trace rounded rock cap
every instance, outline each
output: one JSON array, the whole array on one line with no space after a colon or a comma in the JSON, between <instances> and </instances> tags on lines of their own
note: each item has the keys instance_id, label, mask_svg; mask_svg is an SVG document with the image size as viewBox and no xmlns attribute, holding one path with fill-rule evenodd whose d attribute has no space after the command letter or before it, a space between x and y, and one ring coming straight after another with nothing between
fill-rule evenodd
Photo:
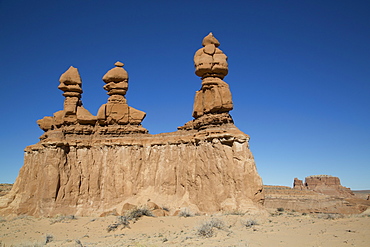
<instances>
[{"instance_id":1,"label":"rounded rock cap","mask_svg":"<svg viewBox=\"0 0 370 247\"><path fill-rule=\"evenodd\" d=\"M78 85L82 84L81 78L79 74L78 69L72 66L70 66L69 69L60 76L59 82L68 85L74 85L78 84Z\"/></svg>"},{"instance_id":2,"label":"rounded rock cap","mask_svg":"<svg viewBox=\"0 0 370 247\"><path fill-rule=\"evenodd\" d=\"M127 71L123 68L124 64L121 62L117 61L115 64L116 67L108 71L102 78L105 83L114 82L128 81L128 75Z\"/></svg>"},{"instance_id":3,"label":"rounded rock cap","mask_svg":"<svg viewBox=\"0 0 370 247\"><path fill-rule=\"evenodd\" d=\"M212 32L211 32L203 39L202 44L202 46L207 46L205 45L212 44L216 46L214 47L218 47L220 44L218 40L214 37Z\"/></svg>"}]
</instances>

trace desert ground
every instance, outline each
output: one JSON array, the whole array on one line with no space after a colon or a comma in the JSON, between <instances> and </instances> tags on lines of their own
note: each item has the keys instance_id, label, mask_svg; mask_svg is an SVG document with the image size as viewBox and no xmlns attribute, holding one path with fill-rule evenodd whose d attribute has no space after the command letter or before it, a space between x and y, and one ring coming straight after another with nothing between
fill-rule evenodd
<instances>
[{"instance_id":1,"label":"desert ground","mask_svg":"<svg viewBox=\"0 0 370 247\"><path fill-rule=\"evenodd\" d=\"M126 224L120 224L121 216L91 217L59 216L51 218L37 218L28 216L4 217L0 219L0 247L19 246L251 246L282 246L286 247L293 246L370 246L370 210L358 215L316 214L308 214L289 211L281 208L260 213L246 213L236 212L220 213L213 215L193 215L189 213L187 217L181 216L152 217L144 216L130 221Z\"/></svg>"}]
</instances>

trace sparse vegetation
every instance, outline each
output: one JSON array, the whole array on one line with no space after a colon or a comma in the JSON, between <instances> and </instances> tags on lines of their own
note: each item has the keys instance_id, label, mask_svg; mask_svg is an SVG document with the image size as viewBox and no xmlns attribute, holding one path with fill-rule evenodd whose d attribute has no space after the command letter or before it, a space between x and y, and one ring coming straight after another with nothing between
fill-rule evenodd
<instances>
[{"instance_id":1,"label":"sparse vegetation","mask_svg":"<svg viewBox=\"0 0 370 247\"><path fill-rule=\"evenodd\" d=\"M155 215L153 215L151 210L145 207L137 207L126 212L124 216L118 216L116 222L117 223L112 224L107 227L107 230L108 232L116 230L120 225L121 227L121 229L128 228L130 228L129 223L130 225L130 221L134 221L134 222L140 218L140 217L145 216L153 217Z\"/></svg>"},{"instance_id":2,"label":"sparse vegetation","mask_svg":"<svg viewBox=\"0 0 370 247\"><path fill-rule=\"evenodd\" d=\"M212 218L211 220L204 222L198 227L197 228L197 235L208 238L214 236L215 232L214 230L215 228L220 230L224 229L225 224L224 223L222 220L216 218Z\"/></svg>"},{"instance_id":3,"label":"sparse vegetation","mask_svg":"<svg viewBox=\"0 0 370 247\"><path fill-rule=\"evenodd\" d=\"M126 212L125 216L129 219L127 220L136 220L141 217L144 216L154 217L151 210L144 206L140 207L138 207L130 210Z\"/></svg>"},{"instance_id":4,"label":"sparse vegetation","mask_svg":"<svg viewBox=\"0 0 370 247\"><path fill-rule=\"evenodd\" d=\"M67 223L71 221L69 220L75 220L77 219L76 216L72 215L58 215L57 217L50 221L52 222L50 224L60 223L58 222Z\"/></svg>"},{"instance_id":5,"label":"sparse vegetation","mask_svg":"<svg viewBox=\"0 0 370 247\"><path fill-rule=\"evenodd\" d=\"M116 222L117 223L112 224L107 227L107 230L108 232L116 230L119 226L123 226L122 227L121 229L126 228L130 228L129 226L130 222L129 221L130 219L126 216L118 216Z\"/></svg>"},{"instance_id":6,"label":"sparse vegetation","mask_svg":"<svg viewBox=\"0 0 370 247\"><path fill-rule=\"evenodd\" d=\"M185 208L181 209L181 210L178 215L180 217L186 217L184 218L189 217L193 217L194 215L188 208Z\"/></svg>"},{"instance_id":7,"label":"sparse vegetation","mask_svg":"<svg viewBox=\"0 0 370 247\"><path fill-rule=\"evenodd\" d=\"M258 222L255 220L249 219L245 219L247 220L241 220L241 224L247 228L249 228L253 226L258 225Z\"/></svg>"},{"instance_id":8,"label":"sparse vegetation","mask_svg":"<svg viewBox=\"0 0 370 247\"><path fill-rule=\"evenodd\" d=\"M45 237L45 244L47 244L53 241L54 239L55 238L51 235L47 234Z\"/></svg>"},{"instance_id":9,"label":"sparse vegetation","mask_svg":"<svg viewBox=\"0 0 370 247\"><path fill-rule=\"evenodd\" d=\"M276 209L278 210L276 211L280 212L284 212L284 208L280 207Z\"/></svg>"},{"instance_id":10,"label":"sparse vegetation","mask_svg":"<svg viewBox=\"0 0 370 247\"><path fill-rule=\"evenodd\" d=\"M340 218L343 218L343 215L339 214L333 214L321 213L317 215L317 218L324 219L332 220Z\"/></svg>"},{"instance_id":11,"label":"sparse vegetation","mask_svg":"<svg viewBox=\"0 0 370 247\"><path fill-rule=\"evenodd\" d=\"M80 240L75 240L77 246L83 247L83 246Z\"/></svg>"}]
</instances>

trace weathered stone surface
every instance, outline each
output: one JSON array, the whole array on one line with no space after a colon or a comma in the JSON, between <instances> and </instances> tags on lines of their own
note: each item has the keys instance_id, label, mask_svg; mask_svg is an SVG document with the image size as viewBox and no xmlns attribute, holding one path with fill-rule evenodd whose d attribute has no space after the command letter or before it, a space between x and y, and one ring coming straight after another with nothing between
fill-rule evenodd
<instances>
[{"instance_id":1,"label":"weathered stone surface","mask_svg":"<svg viewBox=\"0 0 370 247\"><path fill-rule=\"evenodd\" d=\"M293 188L302 189L306 189L332 196L346 197L350 197L354 196L353 192L348 188L341 185L340 181L341 180L337 177L326 175L313 175L315 176L310 176L305 178L305 183L303 187L298 183L296 185L296 179L294 182Z\"/></svg>"},{"instance_id":2,"label":"weathered stone surface","mask_svg":"<svg viewBox=\"0 0 370 247\"><path fill-rule=\"evenodd\" d=\"M166 215L165 211L148 203L153 201L157 205L164 205L173 212L184 207L189 208L193 213L238 210L259 209L264 200L262 181L257 172L253 156L249 149L249 136L240 131L234 124L228 111L232 109L231 94L227 84L221 80L227 73L226 57L217 47L219 42L211 36L205 38L199 60L214 59L208 64L199 64L203 81L201 90L196 93L200 95L202 113L175 132L151 135L140 125L146 113L128 106L125 97L128 86L128 75L119 62L103 78L109 97L108 102L99 109L97 116L90 117L89 113L81 108L80 91L73 88L81 85L77 69L71 69L62 75L60 88L67 94L63 111L56 112L53 117L47 117L37 122L45 132L39 143L29 146L25 149L24 164L12 189L8 194L0 198L0 214L24 214L40 216L50 216L58 214L93 215L122 214L133 205L142 205L154 206L158 215Z\"/></svg>"},{"instance_id":3,"label":"weathered stone surface","mask_svg":"<svg viewBox=\"0 0 370 247\"><path fill-rule=\"evenodd\" d=\"M37 215L73 214L80 215L95 215L114 210L120 212L124 204L144 205L148 200L173 208L190 207L195 212L200 211L211 212L223 210L257 208L263 201L262 182L256 170L253 158L248 146L249 137L232 125L227 125L220 129L209 129L202 131L180 131L151 136L142 134L132 135L116 139L84 140L61 142L46 141L26 148L25 163L11 192L0 200L0 208L6 209L1 212Z\"/></svg>"}]
</instances>

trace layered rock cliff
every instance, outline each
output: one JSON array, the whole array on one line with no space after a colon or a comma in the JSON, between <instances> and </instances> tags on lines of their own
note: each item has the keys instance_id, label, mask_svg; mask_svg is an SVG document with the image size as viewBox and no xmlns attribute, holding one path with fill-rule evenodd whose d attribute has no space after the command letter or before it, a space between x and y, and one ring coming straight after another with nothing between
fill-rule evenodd
<instances>
[{"instance_id":1,"label":"layered rock cliff","mask_svg":"<svg viewBox=\"0 0 370 247\"><path fill-rule=\"evenodd\" d=\"M229 112L233 107L229 86L223 80L228 71L226 57L218 48L219 42L210 34L203 41L203 47L197 53L194 59L197 74L202 80L202 87L196 94L193 114L194 118L175 132L152 135L141 125L146 113L128 106L125 96L128 88L128 75L119 61L103 78L109 97L108 102L99 109L96 117L83 108L81 99L82 83L77 70L72 67L61 76L59 89L63 90L65 98L64 109L37 122L45 132L38 143L25 149L24 164L12 189L6 196L0 198L0 214L25 214L39 216L50 216L58 214L97 215L111 211L121 214L127 203L138 205L151 201L174 210L187 207L194 211L207 212L238 209L245 210L259 208L264 199L262 181L257 172L253 157L249 149L249 136L240 131L234 124Z\"/></svg>"},{"instance_id":2,"label":"layered rock cliff","mask_svg":"<svg viewBox=\"0 0 370 247\"><path fill-rule=\"evenodd\" d=\"M337 177L332 176L328 175L313 175L305 178L305 183L304 183L300 180L296 178L294 179L293 188L303 190L310 190L324 194L332 196L343 197L350 197L354 196L353 192L349 188L342 186L339 178Z\"/></svg>"}]
</instances>

